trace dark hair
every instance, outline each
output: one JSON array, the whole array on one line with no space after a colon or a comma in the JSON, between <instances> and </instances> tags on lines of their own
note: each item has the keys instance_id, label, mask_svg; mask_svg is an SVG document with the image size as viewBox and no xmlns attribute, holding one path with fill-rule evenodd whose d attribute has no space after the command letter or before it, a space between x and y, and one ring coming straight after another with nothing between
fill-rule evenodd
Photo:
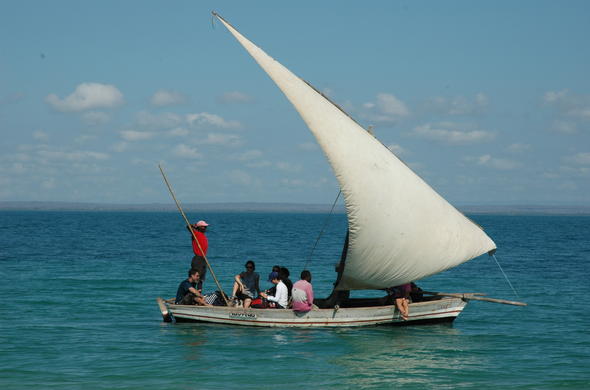
<instances>
[{"instance_id":1,"label":"dark hair","mask_svg":"<svg viewBox=\"0 0 590 390\"><path fill-rule=\"evenodd\" d=\"M303 270L300 276L302 280L312 281L311 280L311 272L308 270Z\"/></svg>"},{"instance_id":2,"label":"dark hair","mask_svg":"<svg viewBox=\"0 0 590 390\"><path fill-rule=\"evenodd\" d=\"M190 277L196 273L199 273L200 276L200 274L199 270L195 268L192 268L188 270L188 277Z\"/></svg>"},{"instance_id":3,"label":"dark hair","mask_svg":"<svg viewBox=\"0 0 590 390\"><path fill-rule=\"evenodd\" d=\"M280 266L278 265L274 265L272 268L272 272L279 272L280 270Z\"/></svg>"},{"instance_id":4,"label":"dark hair","mask_svg":"<svg viewBox=\"0 0 590 390\"><path fill-rule=\"evenodd\" d=\"M280 267L279 271L279 275L281 278L281 280L288 279L288 278L290 274L289 270L285 267Z\"/></svg>"},{"instance_id":5,"label":"dark hair","mask_svg":"<svg viewBox=\"0 0 590 390\"><path fill-rule=\"evenodd\" d=\"M245 264L244 266L247 268L249 264L251 264L253 268L251 269L255 270L255 265L254 261L250 260L248 260Z\"/></svg>"}]
</instances>

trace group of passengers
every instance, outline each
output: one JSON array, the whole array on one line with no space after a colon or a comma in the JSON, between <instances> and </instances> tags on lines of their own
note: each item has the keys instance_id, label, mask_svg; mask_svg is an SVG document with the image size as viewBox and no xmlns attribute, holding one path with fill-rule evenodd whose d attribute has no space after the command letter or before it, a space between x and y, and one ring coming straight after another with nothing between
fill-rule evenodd
<instances>
[{"instance_id":1,"label":"group of passengers","mask_svg":"<svg viewBox=\"0 0 590 390\"><path fill-rule=\"evenodd\" d=\"M245 308L271 308L286 309L290 308L297 312L307 312L313 308L314 297L311 282L311 273L307 270L301 271L301 279L294 284L289 280L290 273L287 268L275 265L268 276L268 281L274 285L266 291L260 291L260 276L255 270L255 262L249 259L245 264L245 270L234 277L232 294L229 298L221 296L222 292L217 292L206 296L202 294L202 286L205 279L207 267L206 255L208 247L208 241L205 234L208 226L206 222L201 220L188 228L191 233L192 245L194 254L188 274L188 278L179 284L175 304L189 305L193 304L205 306L210 306L214 303L225 305L238 306ZM413 283L406 284L385 289L388 294L386 298L387 304L394 304L398 310L402 319L406 321L409 317L409 302L421 300L421 289Z\"/></svg>"},{"instance_id":2,"label":"group of passengers","mask_svg":"<svg viewBox=\"0 0 590 390\"><path fill-rule=\"evenodd\" d=\"M274 285L265 291L261 291L259 286L260 276L255 270L255 263L249 259L245 265L246 270L235 276L231 299L231 304L235 306L251 307L256 308L271 308L284 309L291 308L296 311L300 311L304 312L312 309L314 300L313 289L311 285L311 273L307 270L302 271L301 276L301 280L293 284L289 277L290 273L288 269L277 265L273 266L272 270L268 276L268 281Z\"/></svg>"},{"instance_id":3,"label":"group of passengers","mask_svg":"<svg viewBox=\"0 0 590 390\"><path fill-rule=\"evenodd\" d=\"M204 221L200 221L190 226L194 256L191 262L191 267L188 272L188 278L179 284L175 304L189 305L193 304L205 306L212 306L215 299L219 302L233 306L241 306L245 308L273 308L284 309L291 308L295 311L304 312L312 310L314 298L311 283L311 273L305 269L301 274L301 279L294 284L289 280L290 273L287 268L275 265L268 276L268 281L274 285L266 291L260 291L260 276L255 270L255 263L249 259L245 264L245 271L235 275L231 298L227 299L221 296L213 296L222 292L206 295L202 295L202 288L205 278L207 266L206 254L208 247L208 241L205 233L209 225Z\"/></svg>"}]
</instances>

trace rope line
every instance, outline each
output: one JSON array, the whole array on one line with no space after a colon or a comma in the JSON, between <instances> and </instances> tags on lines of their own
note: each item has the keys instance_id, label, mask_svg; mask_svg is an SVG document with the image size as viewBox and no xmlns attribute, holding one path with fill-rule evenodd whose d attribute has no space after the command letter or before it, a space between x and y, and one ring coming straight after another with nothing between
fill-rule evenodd
<instances>
[{"instance_id":1,"label":"rope line","mask_svg":"<svg viewBox=\"0 0 590 390\"><path fill-rule=\"evenodd\" d=\"M340 196L341 192L341 190L340 189L337 196L332 205L330 212L326 218L326 219L322 228L307 258L303 270L307 269L307 264L311 261L313 253L327 225L332 214L336 204Z\"/></svg>"},{"instance_id":2,"label":"rope line","mask_svg":"<svg viewBox=\"0 0 590 390\"><path fill-rule=\"evenodd\" d=\"M505 279L513 291L516 297L519 298L519 296L517 292L513 286L505 273L502 268L500 264L497 260L495 254L490 255L492 256L495 261L505 278Z\"/></svg>"}]
</instances>

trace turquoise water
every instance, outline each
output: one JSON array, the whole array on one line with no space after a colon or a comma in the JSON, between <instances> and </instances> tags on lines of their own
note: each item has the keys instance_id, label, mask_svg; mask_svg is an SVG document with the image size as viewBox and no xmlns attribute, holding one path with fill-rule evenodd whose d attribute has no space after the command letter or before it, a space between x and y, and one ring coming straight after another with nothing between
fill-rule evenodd
<instances>
[{"instance_id":1,"label":"turquoise water","mask_svg":"<svg viewBox=\"0 0 590 390\"><path fill-rule=\"evenodd\" d=\"M537 216L470 216L483 226L499 247L497 258L520 296L516 298L494 261L484 256L418 283L425 289L449 292L486 292L492 297L526 301L530 306L519 307L472 301L454 324L416 327L376 327L353 329L263 329L201 324L163 324L154 298L173 296L190 263L191 247L181 217L173 213L45 212L1 212L0 217L0 292L5 299L0 308L0 389L23 389L33 386L43 389L250 389L337 388L472 389L509 387L519 389L590 389L590 305L586 296L590 283L590 217ZM253 259L263 277L275 263L288 266L294 276L299 273L327 216L319 214L208 213L189 217L211 222L209 257L224 288L229 291L233 275L242 270L245 259ZM333 266L340 255L346 224L344 215L334 215L310 262L316 296L327 295L334 279ZM216 289L210 276L204 290Z\"/></svg>"}]
</instances>

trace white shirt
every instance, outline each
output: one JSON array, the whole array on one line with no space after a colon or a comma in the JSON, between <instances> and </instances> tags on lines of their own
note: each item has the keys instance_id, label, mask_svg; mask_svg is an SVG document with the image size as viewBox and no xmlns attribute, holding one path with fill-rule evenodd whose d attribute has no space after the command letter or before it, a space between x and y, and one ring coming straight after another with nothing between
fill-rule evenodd
<instances>
[{"instance_id":1,"label":"white shirt","mask_svg":"<svg viewBox=\"0 0 590 390\"><path fill-rule=\"evenodd\" d=\"M281 281L280 280L276 287L276 295L274 296L267 296L267 299L270 301L276 302L284 308L288 308L288 290L285 284Z\"/></svg>"}]
</instances>

